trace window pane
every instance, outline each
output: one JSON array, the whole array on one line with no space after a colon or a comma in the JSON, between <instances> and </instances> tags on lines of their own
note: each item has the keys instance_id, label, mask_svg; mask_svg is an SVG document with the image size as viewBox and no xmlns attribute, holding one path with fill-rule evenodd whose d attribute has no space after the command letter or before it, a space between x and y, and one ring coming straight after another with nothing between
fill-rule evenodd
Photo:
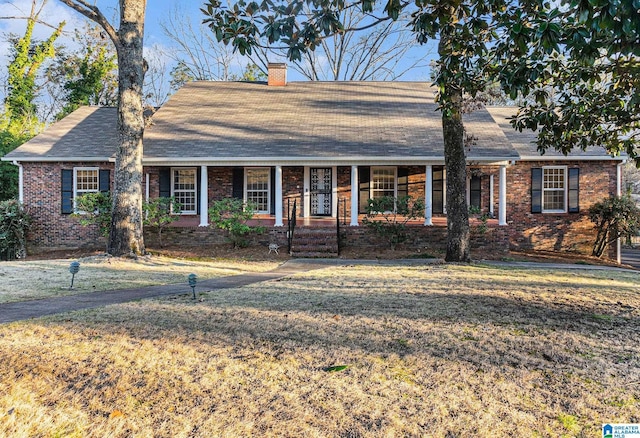
<instances>
[{"instance_id":1,"label":"window pane","mask_svg":"<svg viewBox=\"0 0 640 438\"><path fill-rule=\"evenodd\" d=\"M94 169L90 170L76 170L76 192L97 192L99 188L98 181L98 169Z\"/></svg>"},{"instance_id":2,"label":"window pane","mask_svg":"<svg viewBox=\"0 0 640 438\"><path fill-rule=\"evenodd\" d=\"M258 212L269 212L269 192L270 170L271 169L266 168L262 169L247 169L247 200L255 203Z\"/></svg>"},{"instance_id":3,"label":"window pane","mask_svg":"<svg viewBox=\"0 0 640 438\"><path fill-rule=\"evenodd\" d=\"M386 196L395 197L395 168L374 168L372 171L372 198L375 199Z\"/></svg>"},{"instance_id":4,"label":"window pane","mask_svg":"<svg viewBox=\"0 0 640 438\"><path fill-rule=\"evenodd\" d=\"M566 168L543 168L543 210L552 211L565 211L565 189L566 185L565 182Z\"/></svg>"},{"instance_id":5,"label":"window pane","mask_svg":"<svg viewBox=\"0 0 640 438\"><path fill-rule=\"evenodd\" d=\"M180 206L182 213L194 214L197 210L197 189L196 182L197 174L196 169L173 169L173 195Z\"/></svg>"}]
</instances>

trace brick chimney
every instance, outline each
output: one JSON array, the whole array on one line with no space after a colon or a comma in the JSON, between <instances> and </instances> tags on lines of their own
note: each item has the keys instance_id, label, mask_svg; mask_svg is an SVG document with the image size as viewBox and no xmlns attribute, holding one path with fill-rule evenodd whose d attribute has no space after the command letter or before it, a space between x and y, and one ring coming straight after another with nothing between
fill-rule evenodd
<instances>
[{"instance_id":1,"label":"brick chimney","mask_svg":"<svg viewBox=\"0 0 640 438\"><path fill-rule=\"evenodd\" d=\"M287 82L287 67L286 63L268 63L268 86L285 86Z\"/></svg>"}]
</instances>

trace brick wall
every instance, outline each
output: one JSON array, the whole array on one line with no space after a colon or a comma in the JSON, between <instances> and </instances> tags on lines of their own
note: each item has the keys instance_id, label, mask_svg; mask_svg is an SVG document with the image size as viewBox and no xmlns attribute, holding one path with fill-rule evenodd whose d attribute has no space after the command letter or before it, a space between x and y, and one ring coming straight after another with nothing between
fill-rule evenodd
<instances>
[{"instance_id":1,"label":"brick wall","mask_svg":"<svg viewBox=\"0 0 640 438\"><path fill-rule=\"evenodd\" d=\"M28 252L34 253L45 248L50 249L75 248L103 248L107 243L94 226L81 226L76 218L70 215L61 213L61 170L77 167L95 167L112 170L110 178L113 182L113 163L32 163L24 162L23 166L24 178L24 206L33 218L33 223L28 235Z\"/></svg>"},{"instance_id":2,"label":"brick wall","mask_svg":"<svg viewBox=\"0 0 640 438\"><path fill-rule=\"evenodd\" d=\"M531 214L531 168L552 165L564 165L566 162L539 162L520 162L507 168L507 227L490 227L490 236L472 236L472 246L484 245L499 250L509 245L512 249L567 251L590 254L594 238L594 229L586 214L591 205L615 193L616 183L616 163L608 161L569 163L570 167L580 167L580 213L548 214ZM114 170L110 163L23 163L25 185L24 190L25 206L34 217L34 224L29 234L30 252L42 248L102 247L105 243L95 227L82 227L74 217L61 214L60 196L61 186L61 169L88 166ZM167 243L190 244L187 242L218 243L225 241L223 236L198 227L199 217L194 215L182 217L175 225L176 230L167 232ZM303 212L304 167L283 167L283 186L284 214L286 218L288 201L297 199L299 218ZM232 196L232 168L208 167L208 194L210 201ZM498 166L474 166L481 179L483 213L490 210L490 177L494 174L494 212L498 211ZM347 202L340 206L339 217L351 215L351 166L339 166L337 170L338 198ZM416 227L413 244L444 248L446 240L446 227ZM409 194L416 199L424 199L425 166L409 166ZM149 177L149 192L151 199L159 195L159 167L149 166L143 170ZM363 228L344 227L350 237L347 244L369 245L372 240L362 234ZM282 234L279 228L270 231L275 236ZM147 233L151 246L155 237ZM615 257L614 248L608 256Z\"/></svg>"},{"instance_id":3,"label":"brick wall","mask_svg":"<svg viewBox=\"0 0 640 438\"><path fill-rule=\"evenodd\" d=\"M579 163L546 161L542 162L519 162L507 169L507 218L509 226L510 244L513 249L522 250L542 250L590 254L595 237L595 229L593 224L588 218L588 209L595 203L615 194L616 188L616 162L606 161L586 161ZM553 166L556 165L580 168L579 183L579 213L531 213L531 169L535 167ZM610 248L609 258L615 258L615 248Z\"/></svg>"}]
</instances>

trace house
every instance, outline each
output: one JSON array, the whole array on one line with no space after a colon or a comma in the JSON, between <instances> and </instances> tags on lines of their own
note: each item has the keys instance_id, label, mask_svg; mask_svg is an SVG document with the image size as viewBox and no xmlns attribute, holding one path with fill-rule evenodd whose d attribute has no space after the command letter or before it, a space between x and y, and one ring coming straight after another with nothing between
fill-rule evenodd
<instances>
[{"instance_id":1,"label":"house","mask_svg":"<svg viewBox=\"0 0 640 438\"><path fill-rule=\"evenodd\" d=\"M446 179L441 118L434 101L434 90L428 83L404 82L286 82L286 65L270 65L269 83L215 82L198 81L187 84L154 114L144 136L143 187L146 198L175 195L183 210L168 238L186 245L217 241L216 233L207 227L209 201L232 196L255 202L259 210L255 218L269 227L272 241L286 239L287 210L295 199L299 226L314 229L341 221L349 244L367 244L361 221L368 198L406 194L426 200L425 217L413 228L417 245L442 247L446 238ZM591 204L620 192L622 159L608 156L604 150L596 147L567 156L551 151L541 156L533 143L536 134L515 132L507 120L514 108L488 108L468 114L464 119L468 138L468 203L490 216L487 233L474 236L474 243L498 250L519 249L590 252L594 234L586 213ZM77 247L96 243L96 230L81 227L71 215L75 196L92 191L106 191L111 187L116 143L116 108L82 107L4 157L20 167L20 198L36 220L29 241L36 248Z\"/></svg>"}]
</instances>

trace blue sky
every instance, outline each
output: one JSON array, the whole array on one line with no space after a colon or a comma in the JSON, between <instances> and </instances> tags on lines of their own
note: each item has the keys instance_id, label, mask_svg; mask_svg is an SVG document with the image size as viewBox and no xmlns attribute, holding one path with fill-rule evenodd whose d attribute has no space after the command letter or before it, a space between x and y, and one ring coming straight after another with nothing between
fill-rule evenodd
<instances>
[{"instance_id":1,"label":"blue sky","mask_svg":"<svg viewBox=\"0 0 640 438\"><path fill-rule=\"evenodd\" d=\"M193 1L167 0L148 0L146 13L145 34L145 47L148 53L160 53L170 49L173 44L164 34L160 25L176 7L182 10L196 23L201 22L203 16L199 9L204 4L204 0ZM85 19L58 0L47 0L41 19L49 23L56 24L63 20L66 21L66 34L58 41L68 44L75 28L81 27ZM0 16L28 15L31 5L31 0L0 0ZM118 0L95 0L96 4L100 9L112 22L117 21ZM6 34L11 33L19 34L24 33L25 20L0 20L0 33ZM6 76L6 69L8 46L6 42L0 40L0 78ZM402 80L428 80L428 68L422 68L402 77ZM44 26L39 26L36 30L36 38L45 38L51 33L50 29ZM429 47L418 47L408 56L417 57L428 51ZM289 69L289 80L304 80L302 76ZM247 60L238 60L238 69L242 65L246 65ZM168 65L174 61L167 60ZM37 0L40 5L43 0ZM161 58L166 55L159 54Z\"/></svg>"}]
</instances>

